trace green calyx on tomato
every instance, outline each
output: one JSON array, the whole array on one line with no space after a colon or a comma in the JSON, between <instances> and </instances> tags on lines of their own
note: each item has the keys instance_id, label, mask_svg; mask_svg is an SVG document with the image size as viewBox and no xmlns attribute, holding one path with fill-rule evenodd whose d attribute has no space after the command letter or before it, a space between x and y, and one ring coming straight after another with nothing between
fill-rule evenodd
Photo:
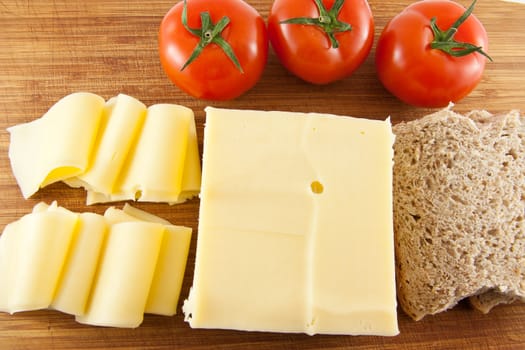
<instances>
[{"instance_id":1,"label":"green calyx on tomato","mask_svg":"<svg viewBox=\"0 0 525 350\"><path fill-rule=\"evenodd\" d=\"M440 50L454 57L461 57L476 52L481 54L491 61L493 60L488 54L484 52L481 46L477 46L470 43L454 41L454 36L458 30L458 28L472 13L477 0L474 0L467 10L452 24L450 28L444 31L439 28L436 23L436 17L433 17L430 22L431 29L434 35L434 39L431 43L431 48Z\"/></svg>"},{"instance_id":2,"label":"green calyx on tomato","mask_svg":"<svg viewBox=\"0 0 525 350\"><path fill-rule=\"evenodd\" d=\"M452 41L453 36L458 41L469 43L474 47L488 49L488 37L485 28L472 12L472 6L467 10L458 2L447 0L425 0L412 3L395 16L387 23L378 39L375 54L375 62L377 74L384 87L401 100L406 103L420 107L445 107L451 102L455 103L467 96L480 82L488 59L480 51L464 52L468 47L458 47L456 43L446 45L451 53L434 48L433 41ZM434 27L451 28L437 34L437 39L432 34L431 23L435 23Z\"/></svg>"},{"instance_id":3,"label":"green calyx on tomato","mask_svg":"<svg viewBox=\"0 0 525 350\"><path fill-rule=\"evenodd\" d=\"M206 46L213 43L220 47L241 73L243 73L243 70L232 48L228 42L222 38L221 34L222 32L230 22L230 20L227 16L223 16L216 24L213 24L210 14L206 11L200 13L201 19L201 28L196 29L188 26L187 19L187 7L186 0L184 0L183 10L181 17L181 21L185 29L201 39L191 54L189 58L181 68L181 72L198 57Z\"/></svg>"},{"instance_id":4,"label":"green calyx on tomato","mask_svg":"<svg viewBox=\"0 0 525 350\"><path fill-rule=\"evenodd\" d=\"M297 24L317 26L325 32L329 38L333 48L338 48L339 44L335 36L336 33L351 31L352 27L349 23L343 22L338 19L338 16L344 4L344 0L336 0L334 4L330 10L327 10L321 0L314 0L315 3L319 11L319 17L315 18L305 17L299 17L281 21L282 24Z\"/></svg>"}]
</instances>

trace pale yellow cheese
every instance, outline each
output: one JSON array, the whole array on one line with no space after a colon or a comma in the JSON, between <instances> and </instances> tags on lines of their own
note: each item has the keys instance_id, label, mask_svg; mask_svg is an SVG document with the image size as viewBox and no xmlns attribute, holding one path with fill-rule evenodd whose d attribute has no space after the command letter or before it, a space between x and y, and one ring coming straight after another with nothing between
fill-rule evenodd
<instances>
[{"instance_id":1,"label":"pale yellow cheese","mask_svg":"<svg viewBox=\"0 0 525 350\"><path fill-rule=\"evenodd\" d=\"M319 170L317 179L323 184L323 192L314 196L316 205L314 234L312 238L312 318L311 333L394 335L398 333L397 329L393 230L392 183L393 136L389 122L381 122L362 119L334 118L312 118L308 124L312 131L305 134L304 149L310 162Z\"/></svg>"},{"instance_id":2,"label":"pale yellow cheese","mask_svg":"<svg viewBox=\"0 0 525 350\"><path fill-rule=\"evenodd\" d=\"M182 285L189 249L191 238L191 228L181 226L169 225L166 229L162 243L162 247L159 253L155 274L153 279L145 308L145 313L171 316L177 314L177 307Z\"/></svg>"},{"instance_id":3,"label":"pale yellow cheese","mask_svg":"<svg viewBox=\"0 0 525 350\"><path fill-rule=\"evenodd\" d=\"M188 136L187 150L183 172L181 191L177 200L175 203L183 202L199 194L201 185L201 166L198 145L198 140L195 122L195 118L190 118L190 126Z\"/></svg>"},{"instance_id":4,"label":"pale yellow cheese","mask_svg":"<svg viewBox=\"0 0 525 350\"><path fill-rule=\"evenodd\" d=\"M176 314L177 306L184 275L192 232L191 228L182 226L176 226L161 218L126 204L123 210L112 208L106 210L105 216L109 222L113 223L142 220L140 221L156 222L164 225L165 229L163 240L150 290L145 308L145 313L149 313L170 316Z\"/></svg>"},{"instance_id":5,"label":"pale yellow cheese","mask_svg":"<svg viewBox=\"0 0 525 350\"><path fill-rule=\"evenodd\" d=\"M183 309L191 327L306 333L394 335L398 333L396 309L393 245L391 178L392 174L393 138L390 122L315 114L227 110L208 108L205 127L203 171L195 272L193 286Z\"/></svg>"},{"instance_id":6,"label":"pale yellow cheese","mask_svg":"<svg viewBox=\"0 0 525 350\"><path fill-rule=\"evenodd\" d=\"M9 304L9 298L10 290L13 286L15 282L15 276L17 272L15 267L18 260L19 254L23 254L24 250L19 248L19 243L21 240L22 235L19 231L22 224L22 219L7 224L0 238L0 281L2 281L0 291L0 311L12 313ZM33 207L33 213L45 211L50 206L43 202L41 202Z\"/></svg>"},{"instance_id":7,"label":"pale yellow cheese","mask_svg":"<svg viewBox=\"0 0 525 350\"><path fill-rule=\"evenodd\" d=\"M104 100L100 96L89 93L73 93L61 99L41 118L25 124L19 124L8 129L11 135L9 150L9 156L13 172L24 197L28 198L44 186L59 181L81 174L87 169L93 144L98 130L104 104Z\"/></svg>"},{"instance_id":8,"label":"pale yellow cheese","mask_svg":"<svg viewBox=\"0 0 525 350\"><path fill-rule=\"evenodd\" d=\"M85 312L86 305L91 289L100 257L108 226L106 220L103 216L92 213L81 213L78 218L78 222L73 233L72 239L60 279L57 283L56 291L50 307L68 314L79 315ZM41 213L47 211L56 211L71 214L72 212L62 207L58 206L55 200L50 206L41 201L34 206L32 213Z\"/></svg>"},{"instance_id":9,"label":"pale yellow cheese","mask_svg":"<svg viewBox=\"0 0 525 350\"><path fill-rule=\"evenodd\" d=\"M104 250L101 257L87 309L85 314L76 316L76 320L81 323L101 326L124 327L137 327L141 324L149 292L160 250L165 226L156 223L140 222L124 222L110 225Z\"/></svg>"},{"instance_id":10,"label":"pale yellow cheese","mask_svg":"<svg viewBox=\"0 0 525 350\"><path fill-rule=\"evenodd\" d=\"M194 122L193 113L190 109L178 105L168 104L158 104L149 107L142 129L123 169L113 193L104 193L93 191L88 191L88 204L111 201L130 200L177 203L183 201L181 197L183 178L185 171L186 158L189 145L191 126ZM194 177L200 177L200 166L197 170L195 166L197 161L194 153L190 153L191 159L188 170L188 180L191 192L195 190L195 182ZM194 151L194 145L189 149Z\"/></svg>"},{"instance_id":11,"label":"pale yellow cheese","mask_svg":"<svg viewBox=\"0 0 525 350\"><path fill-rule=\"evenodd\" d=\"M305 288L307 278L304 268L306 257L306 247L301 235L273 232L239 230L224 228L207 229L200 225L198 240L198 254L193 285L189 298L184 304L183 310L192 328L216 328L258 331L303 332L307 317L307 292Z\"/></svg>"},{"instance_id":12,"label":"pale yellow cheese","mask_svg":"<svg viewBox=\"0 0 525 350\"><path fill-rule=\"evenodd\" d=\"M48 205L48 204L44 202L40 202L36 204L35 205L32 210L32 213L42 212L47 210L52 206L56 207L57 206L56 201L53 201L51 205Z\"/></svg>"},{"instance_id":13,"label":"pale yellow cheese","mask_svg":"<svg viewBox=\"0 0 525 350\"><path fill-rule=\"evenodd\" d=\"M16 272L12 265L15 260L15 255L18 255L18 244L19 240L17 237L19 232L20 220L7 224L0 238L0 278L1 282L0 295L0 311L5 312L12 312L9 303L9 298L10 290L14 284L14 277Z\"/></svg>"},{"instance_id":14,"label":"pale yellow cheese","mask_svg":"<svg viewBox=\"0 0 525 350\"><path fill-rule=\"evenodd\" d=\"M7 306L5 310L11 313L29 310L35 310L49 307L55 294L57 284L61 276L73 236L78 220L78 215L70 212L60 211L49 212L45 211L30 214L23 217L14 225L13 230L7 228L8 235L12 236L7 244L13 250L7 253L8 277Z\"/></svg>"},{"instance_id":15,"label":"pale yellow cheese","mask_svg":"<svg viewBox=\"0 0 525 350\"><path fill-rule=\"evenodd\" d=\"M37 213L47 211L62 211L66 213L70 213L72 212L63 207L59 206L58 205L57 201L53 201L50 205L44 202L40 202L36 204L33 208L32 213Z\"/></svg>"},{"instance_id":16,"label":"pale yellow cheese","mask_svg":"<svg viewBox=\"0 0 525 350\"><path fill-rule=\"evenodd\" d=\"M84 314L100 257L108 226L104 217L93 213L83 213L79 215L79 222L74 233L67 259L64 266L64 270L62 276L57 285L57 289L53 300L50 306L55 309L73 315L80 315Z\"/></svg>"},{"instance_id":17,"label":"pale yellow cheese","mask_svg":"<svg viewBox=\"0 0 525 350\"><path fill-rule=\"evenodd\" d=\"M142 221L154 222L166 225L172 225L169 221L158 216L139 209L127 203L125 203L122 210L121 211L129 216Z\"/></svg>"},{"instance_id":18,"label":"pale yellow cheese","mask_svg":"<svg viewBox=\"0 0 525 350\"><path fill-rule=\"evenodd\" d=\"M76 181L88 190L103 193L113 193L115 184L132 147L136 142L146 114L146 107L143 103L132 97L120 93L119 95L108 100L105 106L100 129L93 151L93 158L89 167L86 171L74 179L66 182L74 185Z\"/></svg>"},{"instance_id":19,"label":"pale yellow cheese","mask_svg":"<svg viewBox=\"0 0 525 350\"><path fill-rule=\"evenodd\" d=\"M60 100L41 118L29 123L17 125L8 129L11 134L9 154L14 174L25 198L29 197L40 188L57 181L63 181L73 187L84 187L87 191L87 204L127 200L155 202L181 203L199 194L201 171L196 128L193 112L185 107L172 104L157 104L148 108L135 98L122 94L112 98L105 103L101 97L90 93L73 93Z\"/></svg>"},{"instance_id":20,"label":"pale yellow cheese","mask_svg":"<svg viewBox=\"0 0 525 350\"><path fill-rule=\"evenodd\" d=\"M191 228L172 225L167 220L128 205L124 205L124 210L109 208L103 216L92 213L77 214L59 206L54 202L50 205L42 202L35 205L31 213L6 226L0 238L0 311L12 313L18 311L51 308L77 316L78 321L87 324L120 327L136 327L141 323L144 312L166 315L175 315L186 263L191 235Z\"/></svg>"},{"instance_id":21,"label":"pale yellow cheese","mask_svg":"<svg viewBox=\"0 0 525 350\"><path fill-rule=\"evenodd\" d=\"M188 142L188 136L193 113L189 108L170 104L159 104L148 107L148 115L143 127L140 137L134 150L127 168L124 172L119 188L121 192L133 194L130 199L136 198L140 201L157 201L177 202L181 189L182 179Z\"/></svg>"},{"instance_id":22,"label":"pale yellow cheese","mask_svg":"<svg viewBox=\"0 0 525 350\"><path fill-rule=\"evenodd\" d=\"M104 217L109 225L112 225L120 223L129 222L138 222L142 221L128 214L122 210L114 207L110 207L104 212Z\"/></svg>"}]
</instances>

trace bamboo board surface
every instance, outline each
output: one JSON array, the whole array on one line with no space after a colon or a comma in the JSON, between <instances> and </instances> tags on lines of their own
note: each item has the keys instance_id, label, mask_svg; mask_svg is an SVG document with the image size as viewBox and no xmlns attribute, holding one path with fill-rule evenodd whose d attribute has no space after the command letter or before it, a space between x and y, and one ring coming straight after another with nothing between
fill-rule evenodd
<instances>
[{"instance_id":1,"label":"bamboo board surface","mask_svg":"<svg viewBox=\"0 0 525 350\"><path fill-rule=\"evenodd\" d=\"M12 175L7 154L10 139L5 127L39 118L55 101L72 92L87 91L96 93L107 99L121 92L135 97L149 105L163 102L183 104L195 111L201 150L204 121L203 107L210 104L219 107L308 112L322 112L380 119L390 116L395 123L421 117L434 110L410 107L398 101L384 90L376 77L373 62L374 49L366 61L351 78L326 86L310 86L287 73L271 51L263 77L253 90L233 101L214 103L193 99L180 91L167 80L158 61L156 37L160 20L174 3L170 1L104 0L77 1L55 0L38 1L24 0L0 0L0 230L8 223L29 212L36 202L58 200L59 204L73 210L102 213L108 206L100 205L85 207L85 191L56 184L47 187L28 200L24 200ZM519 304L498 307L486 316L474 311L464 302L453 310L415 322L399 311L400 335L394 338L338 336L316 336L211 330L192 330L183 320L183 316L165 317L146 315L143 325L137 329L117 329L93 327L77 324L71 316L48 310L23 313L12 316L0 313L0 349L95 349L99 348L140 349L182 348L187 349L376 349L525 349L525 305ZM484 24L489 34L490 45L489 52L495 62L488 64L482 82L471 95L456 105L455 110L461 112L477 109L486 109L495 113L516 109L525 110L525 51L521 46L525 41L525 31L522 20L525 16L525 5L493 0L481 1L476 5L475 14ZM180 302L186 298L193 277L199 200L195 199L182 205L140 204L136 206L166 218L176 224L192 226L194 233ZM387 21L412 1L378 1L370 0L376 23L375 41ZM250 0L251 4L266 18L271 4L271 0ZM469 1L459 1L468 7Z\"/></svg>"}]
</instances>

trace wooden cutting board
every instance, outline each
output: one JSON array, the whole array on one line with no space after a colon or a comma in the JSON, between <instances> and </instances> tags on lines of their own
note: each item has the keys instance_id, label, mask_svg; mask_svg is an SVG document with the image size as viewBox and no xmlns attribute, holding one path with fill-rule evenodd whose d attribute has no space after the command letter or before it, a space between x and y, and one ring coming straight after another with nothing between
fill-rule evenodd
<instances>
[{"instance_id":1,"label":"wooden cutting board","mask_svg":"<svg viewBox=\"0 0 525 350\"><path fill-rule=\"evenodd\" d=\"M132 0L51 0L43 1L1 0L0 8L0 229L29 211L36 202L58 200L61 205L73 210L103 212L107 206L85 207L85 193L58 183L42 190L29 200L24 200L12 175L7 154L9 139L5 127L39 118L56 100L74 91L90 91L108 98L121 92L134 96L148 105L163 102L178 103L192 108L196 114L199 138L201 148L204 120L203 108L211 103L194 99L181 92L167 80L159 64L156 37L160 20L174 3L163 0L144 1ZM315 336L210 330L192 330L183 320L182 314L173 317L147 316L139 329L118 329L91 327L75 323L72 317L53 311L26 312L14 315L0 314L0 349L40 348L45 349L87 348L152 349L170 348L203 349L219 348L226 349L312 349L317 348L352 349L525 349L525 305L519 304L498 307L487 316L473 310L465 303L461 303L453 310L416 322L399 312L400 335L394 338L338 336ZM412 107L402 104L384 90L376 77L373 62L374 49L369 58L351 78L328 86L314 86L305 83L287 73L271 52L263 78L254 89L237 100L212 104L219 107L322 112L383 119L390 115L394 123L421 117L433 110ZM523 25L525 6L496 0L478 2L475 13L489 32L490 46L489 51L495 62L488 64L482 81L475 91L454 108L463 113L472 109L486 109L494 113L515 109L525 110L525 30ZM197 228L199 200L195 199L183 205L142 204L137 206L162 216L175 223ZM376 39L387 21L412 1L370 1L376 24ZM187 296L193 275L196 233L193 237L181 300ZM250 0L251 4L266 18L271 4L271 0ZM470 2L461 0L465 7Z\"/></svg>"}]
</instances>

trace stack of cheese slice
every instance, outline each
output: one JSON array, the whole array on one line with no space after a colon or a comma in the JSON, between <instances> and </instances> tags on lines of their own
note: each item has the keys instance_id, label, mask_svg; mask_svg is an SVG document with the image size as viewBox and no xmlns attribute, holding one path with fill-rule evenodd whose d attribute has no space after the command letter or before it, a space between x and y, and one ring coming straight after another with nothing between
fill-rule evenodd
<instances>
[{"instance_id":1,"label":"stack of cheese slice","mask_svg":"<svg viewBox=\"0 0 525 350\"><path fill-rule=\"evenodd\" d=\"M194 281L190 295L183 308L190 325L196 328L225 328L243 330L340 334L394 335L398 333L397 325L392 214L392 179L393 137L390 122L315 114L229 110L208 108L205 128L202 189Z\"/></svg>"},{"instance_id":2,"label":"stack of cheese slice","mask_svg":"<svg viewBox=\"0 0 525 350\"><path fill-rule=\"evenodd\" d=\"M94 325L120 327L137 327L142 323L144 313L175 315L190 243L191 228L175 226L160 218L127 205L121 210L110 207L103 216L91 213L75 213L58 206L54 202L51 206L41 203L35 206L33 212L6 226L0 240L0 279L2 283L0 290L0 311L12 313L21 311L51 308L76 316L78 322Z\"/></svg>"},{"instance_id":3,"label":"stack of cheese slice","mask_svg":"<svg viewBox=\"0 0 525 350\"><path fill-rule=\"evenodd\" d=\"M29 123L17 125L8 129L11 135L9 155L13 172L25 198L31 197L39 188L58 181L64 181L72 186L86 188L88 192L87 204L124 200L179 203L198 194L200 187L200 164L195 123L193 113L190 109L178 105L168 104L153 105L148 108L141 102L129 96L121 94L105 102L100 96L89 93L73 93L60 100L41 118Z\"/></svg>"}]
</instances>

